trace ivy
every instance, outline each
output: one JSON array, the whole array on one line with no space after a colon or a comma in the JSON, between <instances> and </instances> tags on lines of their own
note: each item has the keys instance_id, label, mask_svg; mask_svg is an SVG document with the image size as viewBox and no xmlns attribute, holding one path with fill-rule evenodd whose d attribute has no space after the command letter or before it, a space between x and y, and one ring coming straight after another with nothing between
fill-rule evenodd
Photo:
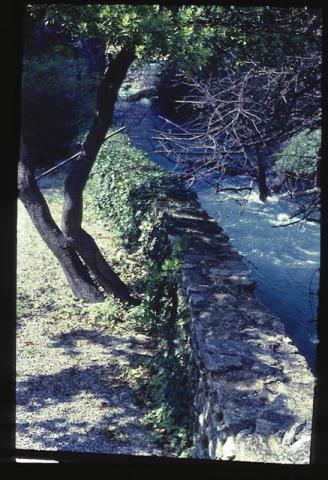
<instances>
[{"instance_id":1,"label":"ivy","mask_svg":"<svg viewBox=\"0 0 328 480\"><path fill-rule=\"evenodd\" d=\"M181 255L189 242L183 237L170 246L167 235L169 218L160 210L160 202L170 202L170 192L177 188L175 181L163 170L150 162L144 154L132 146L125 135L117 135L102 147L87 185L86 194L96 208L103 221L108 222L110 230L114 226L122 242L126 248L138 253L140 261L143 265L143 274L136 281L134 287L142 300L140 305L128 309L119 303L95 306L91 313L94 323L114 325L122 318L129 329L152 336L157 346L156 353L151 359L126 372L127 379L134 385L139 399L147 408L148 412L143 422L151 429L154 439L168 455L189 456L192 440L193 368L190 344L189 313L181 287Z\"/></svg>"}]
</instances>

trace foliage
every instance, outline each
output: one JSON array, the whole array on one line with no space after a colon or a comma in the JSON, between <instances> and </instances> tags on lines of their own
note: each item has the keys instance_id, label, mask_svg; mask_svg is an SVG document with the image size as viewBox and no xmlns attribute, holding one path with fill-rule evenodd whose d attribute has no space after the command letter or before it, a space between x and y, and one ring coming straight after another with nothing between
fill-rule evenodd
<instances>
[{"instance_id":1,"label":"foliage","mask_svg":"<svg viewBox=\"0 0 328 480\"><path fill-rule=\"evenodd\" d=\"M316 173L318 153L321 142L321 129L317 129L311 132L304 130L296 135L288 142L284 146L275 156L276 160L274 167L275 171L281 171L298 176L313 177Z\"/></svg>"},{"instance_id":2,"label":"foliage","mask_svg":"<svg viewBox=\"0 0 328 480\"><path fill-rule=\"evenodd\" d=\"M144 154L129 144L125 135L116 135L102 148L87 186L86 193L111 229L116 225L116 231L124 245L132 249L142 265L142 272L133 286L142 300L140 305L127 309L117 304L102 305L93 307L93 316L97 322L108 321L111 326L121 317L125 326L134 331L152 336L157 344L156 355L147 362L130 369L125 374L130 383L134 384L138 396L149 412L145 418L145 423L152 429L154 437L167 452L187 456L191 446L192 426L190 409L192 404L192 365L189 328L189 314L180 286L180 256L186 247L188 241L183 237L170 248L167 236L168 218L159 210L159 203L164 200L168 202L170 193L176 186L174 180L159 168L151 163Z\"/></svg>"},{"instance_id":3,"label":"foliage","mask_svg":"<svg viewBox=\"0 0 328 480\"><path fill-rule=\"evenodd\" d=\"M114 55L124 46L135 46L137 57L140 61L153 61L173 58L190 70L200 70L205 63L211 50L211 31L206 29L198 21L205 7L188 6L134 5L58 5L52 4L50 5L27 5L27 11L28 17L36 21L41 18L47 27L68 33L72 38L93 38L104 39L107 44L107 52L109 56Z\"/></svg>"},{"instance_id":4,"label":"foliage","mask_svg":"<svg viewBox=\"0 0 328 480\"><path fill-rule=\"evenodd\" d=\"M154 438L166 449L168 454L172 452L181 456L189 456L191 447L192 431L193 427L191 410L193 401L193 367L190 343L189 320L189 312L181 288L180 265L179 255L185 247L185 239L181 240L175 243L170 256L166 258L159 267L152 263L148 274L144 280L146 295L141 305L130 310L129 317L133 319L137 329L151 334L156 338L157 346L157 355L147 363L147 375L141 375L137 370L139 397L148 408L148 412L144 419L144 423L152 429Z\"/></svg>"},{"instance_id":5,"label":"foliage","mask_svg":"<svg viewBox=\"0 0 328 480\"><path fill-rule=\"evenodd\" d=\"M166 445L169 451L173 451L182 456L188 456L191 447L193 426L192 422L193 388L194 379L189 327L189 314L182 295L180 296L174 338L172 344L164 337L160 342L160 349L156 359L152 366L150 380L145 390L146 403L150 409L144 420L152 428L162 444Z\"/></svg>"},{"instance_id":6,"label":"foliage","mask_svg":"<svg viewBox=\"0 0 328 480\"><path fill-rule=\"evenodd\" d=\"M83 58L75 60L69 52L58 51L56 52L25 56L23 62L22 105L22 125L27 141L31 147L34 160L39 166L44 166L58 156L70 150L79 139L81 134L86 130L92 117L95 99L94 88L95 84L93 79L89 76L86 62Z\"/></svg>"},{"instance_id":7,"label":"foliage","mask_svg":"<svg viewBox=\"0 0 328 480\"><path fill-rule=\"evenodd\" d=\"M319 52L321 47L321 10L303 7L248 6L244 7L234 6L211 6L206 8L203 17L204 28L213 30L213 36L212 41L214 46L210 62L213 69L224 68L242 69L255 61L263 67L268 66L275 69L291 57L304 56L308 53Z\"/></svg>"},{"instance_id":8,"label":"foliage","mask_svg":"<svg viewBox=\"0 0 328 480\"><path fill-rule=\"evenodd\" d=\"M126 247L139 247L146 242L157 216L156 202L165 198L171 185L170 177L164 170L149 161L144 153L131 145L127 137L121 133L109 139L111 140L102 146L88 182L86 189L90 193L95 205L103 219L111 222Z\"/></svg>"},{"instance_id":9,"label":"foliage","mask_svg":"<svg viewBox=\"0 0 328 480\"><path fill-rule=\"evenodd\" d=\"M180 87L185 86L184 96L176 102L181 112L189 116L183 125L177 125L168 119L163 126L160 138L163 151L182 167L184 177L191 186L198 177L203 177L219 191L225 188L222 184L225 173L245 173L256 178L259 188L260 197L264 202L269 192L266 177L275 160L275 152L285 146L302 131L319 129L321 124L321 11L304 8L290 8L283 9L267 7L242 8L228 7L212 7L207 10L207 23L214 28L217 20L217 42L208 66L202 72L188 79L188 73L182 71L177 64L175 74L179 85L172 87L176 94L184 90ZM317 162L309 162L304 152L294 166L300 172L309 174ZM164 88L164 96L169 93Z\"/></svg>"},{"instance_id":10,"label":"foliage","mask_svg":"<svg viewBox=\"0 0 328 480\"><path fill-rule=\"evenodd\" d=\"M212 75L215 79L223 70L230 69L240 73L246 70L255 63L261 68L267 67L273 70L280 69L282 65L288 64L289 68L294 68L293 63L294 59L307 58L320 56L322 41L321 37L322 19L320 10L303 7L280 8L269 6L251 6L243 7L210 5L212 6L194 7L199 13L194 13L193 22L202 27L202 33L204 37L201 43L203 50L208 50L201 68L192 70L192 74L199 79L208 80ZM184 63L179 60L179 56L172 55L164 68L158 96L163 97L161 108L165 102L165 97L181 100L188 91L186 87L182 87L177 74L184 74L189 81L190 69L185 68ZM188 105L176 105L175 112L171 105L165 112L170 118L174 118L175 114L189 114ZM317 69L308 69L306 73L306 80L311 83L317 74ZM196 39L191 38L190 47L194 47Z\"/></svg>"}]
</instances>

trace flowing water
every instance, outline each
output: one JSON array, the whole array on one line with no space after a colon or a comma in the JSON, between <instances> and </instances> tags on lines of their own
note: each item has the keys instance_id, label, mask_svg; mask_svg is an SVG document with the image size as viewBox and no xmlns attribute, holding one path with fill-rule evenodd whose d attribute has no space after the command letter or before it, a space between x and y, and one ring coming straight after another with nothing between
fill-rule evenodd
<instances>
[{"instance_id":1,"label":"flowing water","mask_svg":"<svg viewBox=\"0 0 328 480\"><path fill-rule=\"evenodd\" d=\"M247 202L241 202L240 194L232 192L218 195L207 182L200 180L191 187L196 191L201 204L211 217L215 218L229 236L232 243L244 257L250 268L257 283L256 295L259 300L282 320L287 332L306 359L311 369L315 369L316 346L318 341L316 333L320 254L320 226L314 223L296 224L285 227L273 228L275 226L284 224L292 211L286 195L277 195L269 197L266 203L260 201L255 188L249 196ZM127 132L132 143L146 152L153 161L172 172L176 171L175 165L161 154L155 153L156 141L156 128L160 127L161 120L146 100L134 104L120 100L115 116L117 125L127 125ZM226 178L224 186L246 185L250 180L244 176Z\"/></svg>"}]
</instances>

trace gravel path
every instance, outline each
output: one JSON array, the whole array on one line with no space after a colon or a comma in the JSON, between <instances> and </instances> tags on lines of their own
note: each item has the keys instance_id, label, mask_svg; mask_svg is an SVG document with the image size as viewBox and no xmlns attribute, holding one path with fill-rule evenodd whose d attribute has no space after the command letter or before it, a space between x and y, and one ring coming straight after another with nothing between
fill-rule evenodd
<instances>
[{"instance_id":1,"label":"gravel path","mask_svg":"<svg viewBox=\"0 0 328 480\"><path fill-rule=\"evenodd\" d=\"M23 207L19 204L18 223L18 298L25 299L31 310L18 317L17 326L17 373L16 448L139 455L163 455L150 439L150 433L140 422L145 413L137 404L135 394L125 376L126 371L153 354L150 338L143 335L127 332L118 333L109 329L88 325L83 319L61 310L61 316L56 315L56 299L52 305L50 298L59 295L61 304L73 302L62 273L52 255L39 239ZM42 296L42 283L50 295L46 304ZM47 273L41 266L47 265ZM28 281L30 291L25 290Z\"/></svg>"},{"instance_id":2,"label":"gravel path","mask_svg":"<svg viewBox=\"0 0 328 480\"><path fill-rule=\"evenodd\" d=\"M17 339L17 448L53 450L61 450L139 455L161 455L160 451L152 445L147 431L141 426L140 422L143 412L136 404L134 393L125 380L124 373L131 363L141 357L147 357L150 353L148 339L143 335L123 336L109 334L96 328L77 328L68 324L64 330L58 323L41 323L36 319L22 322Z\"/></svg>"}]
</instances>

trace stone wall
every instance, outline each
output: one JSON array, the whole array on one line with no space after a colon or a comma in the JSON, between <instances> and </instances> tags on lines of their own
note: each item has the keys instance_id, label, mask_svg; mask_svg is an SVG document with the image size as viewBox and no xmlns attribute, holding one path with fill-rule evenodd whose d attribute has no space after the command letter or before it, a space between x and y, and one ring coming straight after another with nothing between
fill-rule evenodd
<instances>
[{"instance_id":1,"label":"stone wall","mask_svg":"<svg viewBox=\"0 0 328 480\"><path fill-rule=\"evenodd\" d=\"M238 252L232 247L226 234L201 208L196 199L191 199L182 206L173 206L165 208L170 219L170 236L171 242L183 235L190 241L182 257L182 272L183 286L189 301L191 316L191 332L193 353L198 378L194 403L195 426L194 433L194 457L211 459L283 463L309 463L314 381L306 362L285 332L282 322L257 301L254 296L255 283Z\"/></svg>"}]
</instances>

